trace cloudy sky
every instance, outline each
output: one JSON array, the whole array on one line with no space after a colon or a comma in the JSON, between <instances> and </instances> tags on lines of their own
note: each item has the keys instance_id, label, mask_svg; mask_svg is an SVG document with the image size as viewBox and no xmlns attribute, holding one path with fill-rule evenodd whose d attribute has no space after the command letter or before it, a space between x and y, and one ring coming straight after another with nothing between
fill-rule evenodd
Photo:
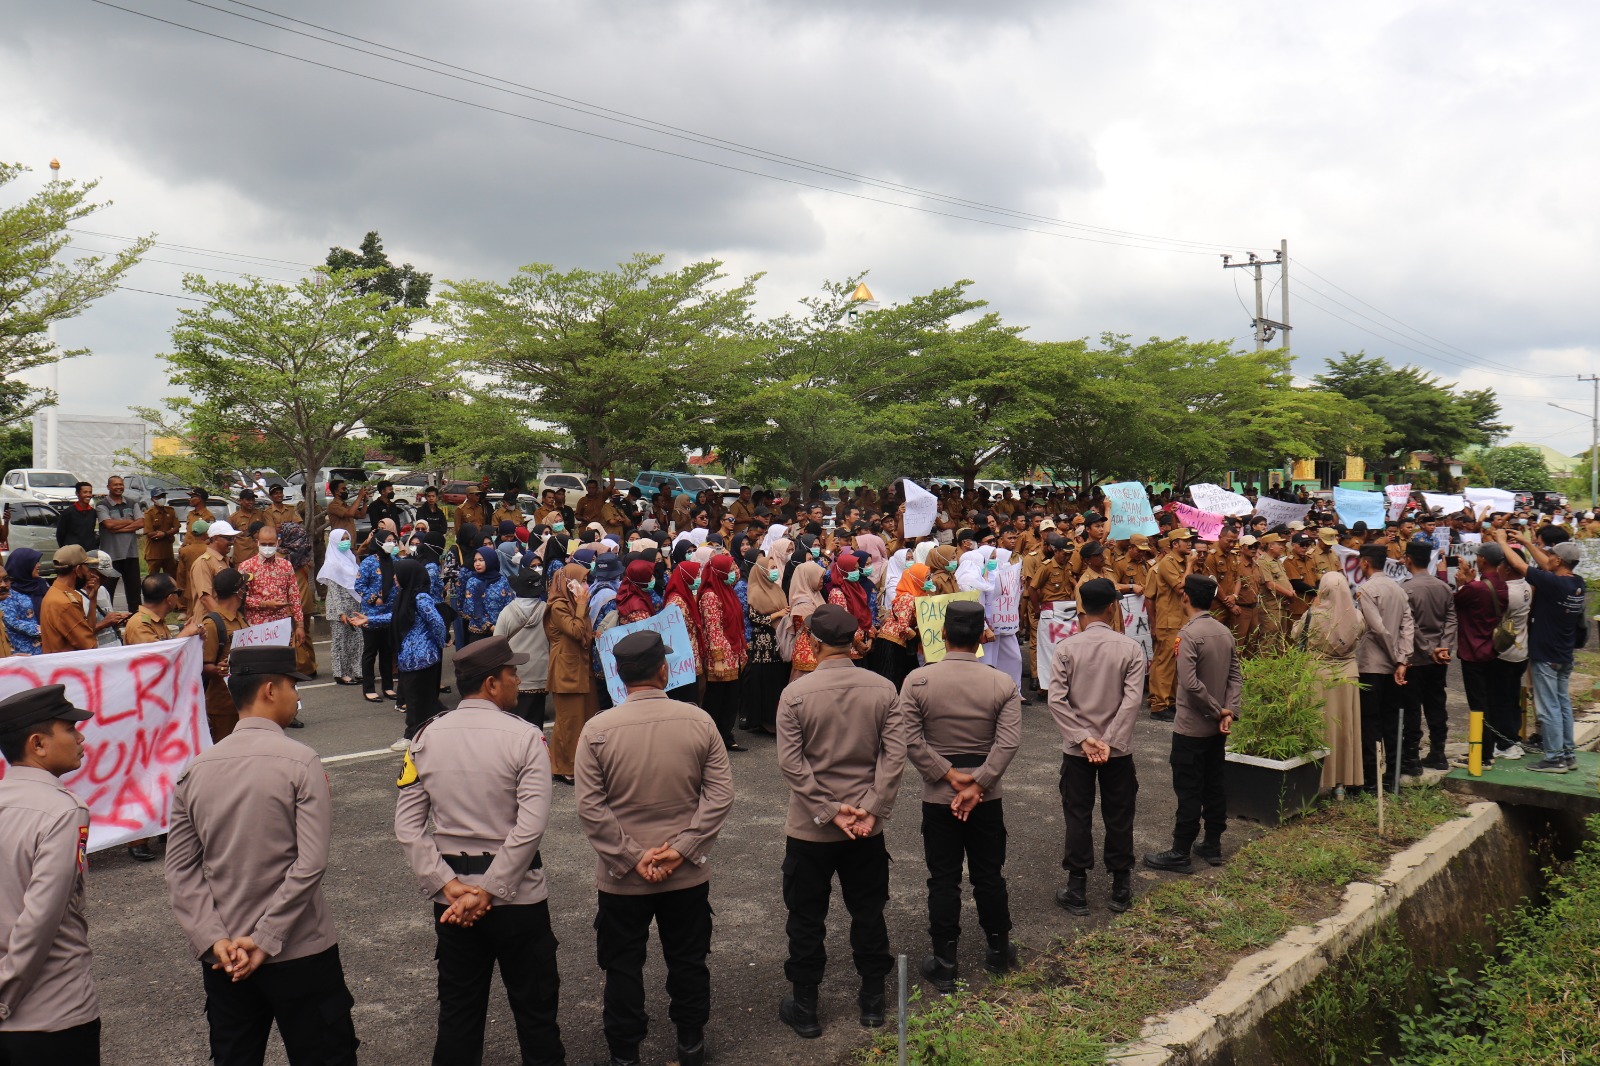
<instances>
[{"instance_id":1,"label":"cloudy sky","mask_svg":"<svg viewBox=\"0 0 1600 1066\"><path fill-rule=\"evenodd\" d=\"M1574 377L1600 371L1595 175L1600 169L1600 86L1591 75L1600 6L1586 0L1520 6L1462 0L1271 4L1062 0L989 4L902 0L660 4L261 0L2 0L0 155L36 168L0 196L31 192L59 156L65 177L98 179L113 205L84 226L104 235L156 234L161 242L127 285L174 295L185 271L251 271L283 279L376 228L393 256L443 278L504 277L526 262L602 268L637 251L661 251L673 262L717 256L733 275L762 272L761 309L780 314L824 280L867 270L879 300L894 301L965 276L999 313L1038 339L1127 334L1249 339L1247 272L1220 270L1220 251L1269 253L1287 238L1297 371L1316 374L1329 354L1361 348L1428 368L1450 383L1497 389L1517 438L1572 453L1588 447L1589 420L1546 407L1549 400L1588 410L1591 392ZM121 291L60 329L62 343L97 353L63 369L64 410L109 415L167 394L159 361L179 300ZM77 235L80 249L115 249L116 237Z\"/></svg>"}]
</instances>

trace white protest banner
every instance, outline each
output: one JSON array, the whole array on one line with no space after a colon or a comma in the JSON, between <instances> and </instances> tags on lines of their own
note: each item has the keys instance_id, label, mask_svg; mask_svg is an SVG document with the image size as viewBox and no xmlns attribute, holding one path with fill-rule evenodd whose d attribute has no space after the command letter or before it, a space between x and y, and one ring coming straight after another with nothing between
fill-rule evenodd
<instances>
[{"instance_id":1,"label":"white protest banner","mask_svg":"<svg viewBox=\"0 0 1600 1066\"><path fill-rule=\"evenodd\" d=\"M1296 521L1303 521L1310 508L1310 504L1294 504L1262 496L1257 499L1255 507L1255 514L1267 520L1269 529Z\"/></svg>"},{"instance_id":2,"label":"white protest banner","mask_svg":"<svg viewBox=\"0 0 1600 1066\"><path fill-rule=\"evenodd\" d=\"M925 537L931 534L937 511L938 498L909 479L903 479L902 484L905 497L905 512L903 517L902 532L905 537Z\"/></svg>"},{"instance_id":3,"label":"white protest banner","mask_svg":"<svg viewBox=\"0 0 1600 1066\"><path fill-rule=\"evenodd\" d=\"M1140 482L1125 482L1105 486L1103 491L1106 497L1111 540L1128 540L1134 535L1156 536L1160 531L1153 514L1145 488Z\"/></svg>"},{"instance_id":4,"label":"white protest banner","mask_svg":"<svg viewBox=\"0 0 1600 1066\"><path fill-rule=\"evenodd\" d=\"M1392 580L1402 583L1410 579L1410 572L1404 560L1389 559L1385 562L1384 574Z\"/></svg>"},{"instance_id":5,"label":"white protest banner","mask_svg":"<svg viewBox=\"0 0 1600 1066\"><path fill-rule=\"evenodd\" d=\"M1333 549L1340 562L1340 566L1352 588L1358 586L1364 579L1359 568L1359 554L1355 549L1351 549L1342 545L1334 545Z\"/></svg>"},{"instance_id":6,"label":"white protest banner","mask_svg":"<svg viewBox=\"0 0 1600 1066\"><path fill-rule=\"evenodd\" d=\"M1123 615L1124 631L1126 635L1140 642L1143 647L1147 663L1153 656L1153 639L1146 599L1143 595L1129 593L1121 596L1121 604Z\"/></svg>"},{"instance_id":7,"label":"white protest banner","mask_svg":"<svg viewBox=\"0 0 1600 1066\"><path fill-rule=\"evenodd\" d=\"M1077 631L1077 614L1075 601L1058 601L1047 604L1041 611L1035 636L1036 652L1036 675L1041 689L1048 689L1054 646Z\"/></svg>"},{"instance_id":8,"label":"white protest banner","mask_svg":"<svg viewBox=\"0 0 1600 1066\"><path fill-rule=\"evenodd\" d=\"M649 618L636 622L615 626L601 635L598 647L600 661L608 691L614 703L619 704L627 697L626 687L617 673L615 646L625 636L646 630L657 632L667 646L668 689L694 684L696 680L695 657L682 611L676 603Z\"/></svg>"},{"instance_id":9,"label":"white protest banner","mask_svg":"<svg viewBox=\"0 0 1600 1066\"><path fill-rule=\"evenodd\" d=\"M1485 489L1467 488L1463 490L1463 496L1475 515L1480 519L1489 514L1496 513L1513 513L1515 509L1514 494L1506 490L1490 488Z\"/></svg>"},{"instance_id":10,"label":"white protest banner","mask_svg":"<svg viewBox=\"0 0 1600 1066\"><path fill-rule=\"evenodd\" d=\"M1580 561L1574 570L1577 575L1587 580L1600 577L1600 539L1594 538L1589 538L1577 541L1581 555Z\"/></svg>"},{"instance_id":11,"label":"white protest banner","mask_svg":"<svg viewBox=\"0 0 1600 1066\"><path fill-rule=\"evenodd\" d=\"M1466 502L1464 497L1459 495L1422 492L1422 496L1424 503L1429 509L1445 515L1456 514L1466 510Z\"/></svg>"},{"instance_id":12,"label":"white protest banner","mask_svg":"<svg viewBox=\"0 0 1600 1066\"><path fill-rule=\"evenodd\" d=\"M1451 540L1451 531L1449 527L1441 524L1434 529L1433 540L1437 548L1442 551L1449 552Z\"/></svg>"},{"instance_id":13,"label":"white protest banner","mask_svg":"<svg viewBox=\"0 0 1600 1066\"><path fill-rule=\"evenodd\" d=\"M993 579L993 589L981 597L984 605L989 626L997 636L1016 634L1020 628L1021 578L1021 563L1010 561L1021 557L1013 555L1005 549L998 549L995 556L998 566Z\"/></svg>"},{"instance_id":14,"label":"white protest banner","mask_svg":"<svg viewBox=\"0 0 1600 1066\"><path fill-rule=\"evenodd\" d=\"M1407 483L1402 485L1391 485L1385 488L1385 492L1388 498L1388 509L1387 518L1391 521L1398 521L1409 505L1411 485Z\"/></svg>"},{"instance_id":15,"label":"white protest banner","mask_svg":"<svg viewBox=\"0 0 1600 1066\"><path fill-rule=\"evenodd\" d=\"M1255 506L1244 496L1224 489L1214 484L1203 483L1190 486L1190 492L1197 508L1201 511L1224 516L1239 516L1251 514Z\"/></svg>"},{"instance_id":16,"label":"white protest banner","mask_svg":"<svg viewBox=\"0 0 1600 1066\"><path fill-rule=\"evenodd\" d=\"M264 646L289 646L292 635L293 624L291 619L285 619L245 627L234 634L230 642L230 648L238 648Z\"/></svg>"},{"instance_id":17,"label":"white protest banner","mask_svg":"<svg viewBox=\"0 0 1600 1066\"><path fill-rule=\"evenodd\" d=\"M201 640L197 637L126 646L0 659L0 698L45 685L62 684L71 703L95 716L79 726L85 738L81 768L62 778L62 783L88 806L91 820L87 848L90 852L165 833L173 784L194 757L211 746L203 692ZM0 760L0 778L6 765Z\"/></svg>"},{"instance_id":18,"label":"white protest banner","mask_svg":"<svg viewBox=\"0 0 1600 1066\"><path fill-rule=\"evenodd\" d=\"M976 589L952 594L918 597L915 601L917 616L917 625L922 645L925 663L941 662L947 652L942 633L945 614L950 602L962 600L978 602L981 595ZM978 658L984 657L981 645L978 650Z\"/></svg>"},{"instance_id":19,"label":"white protest banner","mask_svg":"<svg viewBox=\"0 0 1600 1066\"><path fill-rule=\"evenodd\" d=\"M1381 493L1335 488L1333 492L1335 509L1341 521L1349 526L1362 521L1369 530L1380 530L1384 528L1386 517L1385 496Z\"/></svg>"},{"instance_id":20,"label":"white protest banner","mask_svg":"<svg viewBox=\"0 0 1600 1066\"><path fill-rule=\"evenodd\" d=\"M1222 515L1198 510L1185 504L1177 503L1174 507L1174 512L1180 523L1191 529L1200 540L1214 542L1218 539L1224 520Z\"/></svg>"}]
</instances>

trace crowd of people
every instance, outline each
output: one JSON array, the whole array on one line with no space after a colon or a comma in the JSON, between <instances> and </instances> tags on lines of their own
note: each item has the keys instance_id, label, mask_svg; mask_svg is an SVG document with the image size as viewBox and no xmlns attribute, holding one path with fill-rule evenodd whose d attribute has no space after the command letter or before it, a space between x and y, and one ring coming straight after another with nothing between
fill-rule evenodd
<instances>
[{"instance_id":1,"label":"crowd of people","mask_svg":"<svg viewBox=\"0 0 1600 1066\"><path fill-rule=\"evenodd\" d=\"M354 1061L356 1041L332 923L320 893L332 809L311 751L282 735L299 721L294 683L316 673L307 633L314 583L325 591L334 679L405 713L395 833L437 918L440 1007L435 1063L478 1061L491 972L500 966L527 1062L562 1062L555 953L539 849L555 785L570 787L597 861L597 952L605 977L604 1026L613 1064L635 1063L646 1031L642 966L651 922L661 936L680 1063L704 1062L709 999L709 852L734 800L729 761L752 735L771 735L791 795L782 883L790 950L780 1016L801 1038L818 1036L825 914L836 876L849 914L862 1025L883 1025L889 871L882 836L908 762L919 776L931 950L920 969L936 990L952 991L959 972L961 880L971 881L989 971L1012 968L1002 779L1021 742L1023 705L1045 701L1060 732L1065 884L1055 899L1069 913L1086 915L1097 787L1111 910L1131 906L1137 720L1169 723L1175 813L1171 846L1142 860L1164 872L1224 863L1226 743L1244 708L1240 659L1298 648L1315 659L1326 683L1324 785L1334 795L1380 788L1379 753L1397 778L1448 765L1445 678L1459 659L1468 703L1487 722L1484 762L1543 745L1537 770L1563 774L1576 763L1567 679L1587 633L1577 540L1600 533L1594 514L1431 513L1419 495L1372 529L1308 497L1301 518L1275 525L1260 513L1226 519L1203 541L1178 518L1183 494L1150 495L1156 532L1115 539L1101 488L964 493L940 487L927 533L908 537L904 488L739 493L738 498L606 494L593 482L577 502L547 491L532 514L474 491L448 515L432 493L403 527L387 484L374 496L334 483L324 558L314 574L302 516L281 504L213 517L199 495L175 566L144 577L137 614L116 619L124 640L202 636L213 746L178 784L166 861L174 912L203 964L215 1061L257 1061L274 1018L293 1061ZM94 614L78 590L98 579L86 546L73 541L57 550L52 583L24 556L0 609L12 632L11 598L33 601L36 652L93 646ZM0 702L0 755L39 773L0 783L0 806L76 768L82 740L59 691ZM69 915L58 965L82 967L82 864L54 888ZM294 635L289 648L228 650L240 626L286 619ZM5 979L14 947L0 958L0 1006L16 1010L39 977ZM82 536L152 528L151 515L111 511ZM682 625L689 647L668 648L651 625L607 634L666 613ZM0 889L15 945L23 890ZM286 798L234 818L242 791ZM1527 669L1539 729L1525 728L1521 694ZM49 1032L88 1026L83 998ZM58 823L64 834L88 824L80 803ZM460 702L444 712L446 659ZM0 1013L0 1049L20 1030Z\"/></svg>"}]
</instances>

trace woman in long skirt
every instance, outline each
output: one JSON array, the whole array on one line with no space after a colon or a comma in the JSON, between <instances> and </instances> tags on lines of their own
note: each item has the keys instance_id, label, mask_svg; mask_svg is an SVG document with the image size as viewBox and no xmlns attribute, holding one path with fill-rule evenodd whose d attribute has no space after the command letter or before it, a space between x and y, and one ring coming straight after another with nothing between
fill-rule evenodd
<instances>
[{"instance_id":1,"label":"woman in long skirt","mask_svg":"<svg viewBox=\"0 0 1600 1066\"><path fill-rule=\"evenodd\" d=\"M1368 626L1353 600L1346 577L1340 572L1323 574L1314 605L1293 627L1292 641L1303 646L1320 661L1320 671L1328 683L1325 693L1328 756L1323 760L1321 782L1322 788L1360 788L1365 784L1361 755L1361 722L1356 647Z\"/></svg>"},{"instance_id":2,"label":"woman in long skirt","mask_svg":"<svg viewBox=\"0 0 1600 1066\"><path fill-rule=\"evenodd\" d=\"M360 576L349 535L342 529L330 530L324 564L318 574L318 581L324 585L326 601L326 615L330 623L332 664L335 683L343 685L357 685L361 669L362 636L360 630L348 622L348 618L360 613L360 605L355 592L356 582Z\"/></svg>"},{"instance_id":3,"label":"woman in long skirt","mask_svg":"<svg viewBox=\"0 0 1600 1066\"><path fill-rule=\"evenodd\" d=\"M789 612L788 602L781 588L782 568L777 561L761 555L753 565L748 578L748 619L752 630L748 649L749 661L744 682L744 706L754 731L774 735L776 730L776 717L781 694L788 681L790 666L781 656L775 629Z\"/></svg>"}]
</instances>

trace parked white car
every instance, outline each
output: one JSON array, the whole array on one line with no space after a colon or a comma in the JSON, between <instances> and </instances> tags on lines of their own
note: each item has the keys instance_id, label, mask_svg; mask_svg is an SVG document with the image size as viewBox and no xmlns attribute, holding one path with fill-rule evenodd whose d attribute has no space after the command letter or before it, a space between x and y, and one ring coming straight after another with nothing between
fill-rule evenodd
<instances>
[{"instance_id":1,"label":"parked white car","mask_svg":"<svg viewBox=\"0 0 1600 1066\"><path fill-rule=\"evenodd\" d=\"M76 499L75 484L85 479L69 471L38 468L19 468L7 471L0 483L0 499L24 500L42 502L69 502Z\"/></svg>"}]
</instances>

